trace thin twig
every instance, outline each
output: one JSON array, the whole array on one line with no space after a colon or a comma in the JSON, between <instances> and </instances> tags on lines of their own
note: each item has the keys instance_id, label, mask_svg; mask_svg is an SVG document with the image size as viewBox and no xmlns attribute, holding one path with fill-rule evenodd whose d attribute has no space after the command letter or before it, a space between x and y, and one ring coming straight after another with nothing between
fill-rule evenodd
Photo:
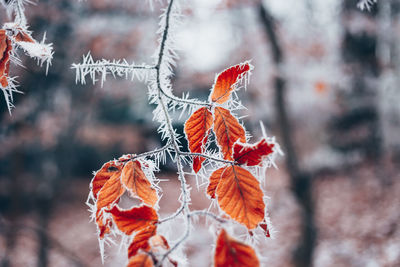
<instances>
[{"instance_id":1,"label":"thin twig","mask_svg":"<svg viewBox=\"0 0 400 267\"><path fill-rule=\"evenodd\" d=\"M218 216L213 213L205 211L199 210L197 210L195 211L190 212L189 216L191 217L195 216L199 216L199 215L203 216L207 216L219 222L220 223L225 223L229 221Z\"/></svg>"},{"instance_id":2,"label":"thin twig","mask_svg":"<svg viewBox=\"0 0 400 267\"><path fill-rule=\"evenodd\" d=\"M173 144L170 142L169 141L166 145L158 149L153 150L148 152L141 153L141 154L134 155L133 153L132 158L133 159L146 157L153 156L155 154L160 153L168 149Z\"/></svg>"},{"instance_id":3,"label":"thin twig","mask_svg":"<svg viewBox=\"0 0 400 267\"><path fill-rule=\"evenodd\" d=\"M176 157L176 161L178 172L178 177L180 181L181 185L181 189L183 198L182 203L182 208L179 209L177 215L183 211L187 212L186 213L186 227L185 232L181 238L163 255L161 259L157 264L157 266L161 266L164 260L182 243L188 238L190 231L190 218L189 214L190 210L188 205L189 193L187 190L187 186L183 170L182 159L179 155L181 152L176 138L175 133L172 127L172 122L165 103L164 102L161 95L164 94L161 84L161 75L160 71L163 60L165 50L166 42L168 38L169 29L170 25L170 18L173 4L175 0L170 0L169 4L167 8L165 19L165 26L162 37L160 45L160 49L158 57L158 61L156 67L156 78L158 93L158 101L162 108L165 118L172 145L178 157Z\"/></svg>"}]
</instances>

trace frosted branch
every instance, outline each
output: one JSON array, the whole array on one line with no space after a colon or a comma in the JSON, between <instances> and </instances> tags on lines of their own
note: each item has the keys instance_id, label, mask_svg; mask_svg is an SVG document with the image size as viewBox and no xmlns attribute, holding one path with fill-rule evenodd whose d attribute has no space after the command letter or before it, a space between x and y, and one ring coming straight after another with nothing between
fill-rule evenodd
<instances>
[{"instance_id":1,"label":"frosted branch","mask_svg":"<svg viewBox=\"0 0 400 267\"><path fill-rule=\"evenodd\" d=\"M131 80L136 78L140 81L147 81L149 78L149 73L156 68L147 64L137 65L133 62L131 65L125 60L115 60L110 61L105 59L98 60L94 60L89 52L83 59L82 63L72 64L72 68L76 70L76 82L81 82L82 84L86 84L86 77L89 75L94 84L97 80L97 76L101 76L101 86L105 82L107 75L111 74L114 77L125 77L127 80L130 76Z\"/></svg>"}]
</instances>

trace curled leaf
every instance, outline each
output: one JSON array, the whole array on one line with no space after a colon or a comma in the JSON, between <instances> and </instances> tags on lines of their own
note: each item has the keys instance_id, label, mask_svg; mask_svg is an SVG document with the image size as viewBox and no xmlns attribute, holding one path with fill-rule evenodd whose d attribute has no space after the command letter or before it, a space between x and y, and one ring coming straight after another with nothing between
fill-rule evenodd
<instances>
[{"instance_id":1,"label":"curled leaf","mask_svg":"<svg viewBox=\"0 0 400 267\"><path fill-rule=\"evenodd\" d=\"M270 144L265 140L267 139L263 139L255 144L247 144L239 142L235 143L233 147L233 157L235 161L239 164L244 164L248 166L255 166L260 165L263 159L267 156L273 153L274 144Z\"/></svg>"},{"instance_id":2,"label":"curled leaf","mask_svg":"<svg viewBox=\"0 0 400 267\"><path fill-rule=\"evenodd\" d=\"M232 92L235 88L240 80L250 71L250 67L249 63L242 63L244 64L239 64L231 67L218 74L214 85L212 90L211 97L211 101L217 103L222 104L228 100L229 100L230 96Z\"/></svg>"},{"instance_id":3,"label":"curled leaf","mask_svg":"<svg viewBox=\"0 0 400 267\"><path fill-rule=\"evenodd\" d=\"M114 206L110 211L113 217L115 223L120 231L124 232L126 235L130 235L134 232L140 231L150 226L155 224L158 220L158 216L156 211L152 208L147 206L135 207L131 209L127 210L121 210L118 206Z\"/></svg>"},{"instance_id":4,"label":"curled leaf","mask_svg":"<svg viewBox=\"0 0 400 267\"><path fill-rule=\"evenodd\" d=\"M265 218L265 205L263 201L263 194L258 181L250 172L239 166L228 166L223 171L223 173L216 189L216 193L218 200L219 207L231 217L231 218L244 225L249 229L253 229Z\"/></svg>"},{"instance_id":5,"label":"curled leaf","mask_svg":"<svg viewBox=\"0 0 400 267\"><path fill-rule=\"evenodd\" d=\"M185 133L187 137L189 144L189 148L192 153L204 153L204 147L207 141L213 121L212 114L206 107L202 107L204 108L200 108L193 113L186 122L184 128ZM195 156L193 159L193 169L196 173L200 170L202 162L205 160L204 158Z\"/></svg>"},{"instance_id":6,"label":"curled leaf","mask_svg":"<svg viewBox=\"0 0 400 267\"><path fill-rule=\"evenodd\" d=\"M224 108L220 107L215 107L214 114L214 134L215 132L217 142L220 147L225 159L228 160L232 160L233 147L234 143L238 140L243 143L246 143L245 131L243 127L236 118L232 115L230 111Z\"/></svg>"},{"instance_id":7,"label":"curled leaf","mask_svg":"<svg viewBox=\"0 0 400 267\"><path fill-rule=\"evenodd\" d=\"M128 190L132 194L130 195L138 197L146 204L154 207L158 200L158 196L156 191L146 177L146 176L142 169L141 163L138 161L130 161L126 163L122 171L121 178L122 183Z\"/></svg>"},{"instance_id":8,"label":"curled leaf","mask_svg":"<svg viewBox=\"0 0 400 267\"><path fill-rule=\"evenodd\" d=\"M224 229L222 229L217 239L215 255L214 256L214 267L256 267L260 266L260 264L254 249L249 246L234 239L228 235Z\"/></svg>"}]
</instances>

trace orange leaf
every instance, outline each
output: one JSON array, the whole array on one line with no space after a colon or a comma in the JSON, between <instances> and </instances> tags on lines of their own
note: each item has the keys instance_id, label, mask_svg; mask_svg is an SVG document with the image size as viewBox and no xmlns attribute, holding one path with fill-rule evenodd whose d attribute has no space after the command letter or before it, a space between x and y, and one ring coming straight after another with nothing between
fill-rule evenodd
<instances>
[{"instance_id":1,"label":"orange leaf","mask_svg":"<svg viewBox=\"0 0 400 267\"><path fill-rule=\"evenodd\" d=\"M274 144L268 144L266 140L262 138L258 143L250 145L251 144L246 144L239 142L235 143L233 149L233 157L235 161L239 164L244 164L248 166L254 166L258 165L262 162L263 158L269 155L273 152Z\"/></svg>"},{"instance_id":2,"label":"orange leaf","mask_svg":"<svg viewBox=\"0 0 400 267\"><path fill-rule=\"evenodd\" d=\"M9 72L10 62L10 54L12 49L12 45L11 42L7 36L5 30L1 29L0 32L0 85L4 88L8 86L8 80L7 80Z\"/></svg>"},{"instance_id":3,"label":"orange leaf","mask_svg":"<svg viewBox=\"0 0 400 267\"><path fill-rule=\"evenodd\" d=\"M125 190L121 183L121 173L119 172L115 172L107 181L101 189L98 194L97 205L97 209L98 211L105 207L106 207L110 208L112 204L116 203L123 194L124 194Z\"/></svg>"},{"instance_id":4,"label":"orange leaf","mask_svg":"<svg viewBox=\"0 0 400 267\"><path fill-rule=\"evenodd\" d=\"M130 161L126 163L122 171L121 180L123 184L129 191L132 195L138 197L145 203L153 207L158 201L158 196L156 190L152 188L151 184L146 177L142 169L139 161Z\"/></svg>"},{"instance_id":5,"label":"orange leaf","mask_svg":"<svg viewBox=\"0 0 400 267\"><path fill-rule=\"evenodd\" d=\"M194 112L186 122L184 128L185 133L187 137L189 144L189 148L192 153L203 153L204 149L204 145L206 144L210 130L212 126L213 121L212 114L206 107L202 107ZM195 156L197 157L193 157L193 169L196 173L200 170L202 162L205 160L204 158Z\"/></svg>"},{"instance_id":6,"label":"orange leaf","mask_svg":"<svg viewBox=\"0 0 400 267\"><path fill-rule=\"evenodd\" d=\"M128 264L127 267L152 267L154 266L152 258L147 254L141 253L140 253L130 259Z\"/></svg>"},{"instance_id":7,"label":"orange leaf","mask_svg":"<svg viewBox=\"0 0 400 267\"><path fill-rule=\"evenodd\" d=\"M227 166L224 171L216 190L216 194L218 198L218 202L221 209L227 213L231 218L244 225L249 229L255 228L264 218L265 205L263 201L263 193L257 180L250 172L239 166Z\"/></svg>"},{"instance_id":8,"label":"orange leaf","mask_svg":"<svg viewBox=\"0 0 400 267\"><path fill-rule=\"evenodd\" d=\"M97 171L94 177L91 182L91 188L93 195L93 197L97 199L97 195L98 193L104 185L110 178L112 176L116 173L120 173L122 168L122 165L118 165L115 161L110 161L106 163L105 163L99 171Z\"/></svg>"},{"instance_id":9,"label":"orange leaf","mask_svg":"<svg viewBox=\"0 0 400 267\"><path fill-rule=\"evenodd\" d=\"M221 178L226 167L225 167L218 169L212 173L209 179L209 184L207 188L207 193L211 198L215 198L215 192Z\"/></svg>"},{"instance_id":10,"label":"orange leaf","mask_svg":"<svg viewBox=\"0 0 400 267\"><path fill-rule=\"evenodd\" d=\"M212 102L215 102L221 104L228 100L232 92L235 88L237 84L250 70L250 66L247 62L242 64L239 64L229 68L218 74L214 85L212 90L211 97Z\"/></svg>"},{"instance_id":11,"label":"orange leaf","mask_svg":"<svg viewBox=\"0 0 400 267\"><path fill-rule=\"evenodd\" d=\"M128 257L130 258L136 255L140 248L141 249L146 251L150 250L149 239L155 235L156 233L157 228L155 225L151 225L137 233L134 238L128 249Z\"/></svg>"},{"instance_id":12,"label":"orange leaf","mask_svg":"<svg viewBox=\"0 0 400 267\"><path fill-rule=\"evenodd\" d=\"M243 127L235 117L231 114L229 110L221 107L215 107L214 116L214 132L216 136L217 142L221 149L225 159L230 160L232 159L232 150L234 143L238 140L244 143L246 142L245 131Z\"/></svg>"},{"instance_id":13,"label":"orange leaf","mask_svg":"<svg viewBox=\"0 0 400 267\"><path fill-rule=\"evenodd\" d=\"M111 219L106 219L106 221L104 224L103 219L103 211L98 211L96 217L96 221L99 231L99 235L100 239L102 239L106 236L105 235L109 233L112 225L112 223Z\"/></svg>"},{"instance_id":14,"label":"orange leaf","mask_svg":"<svg viewBox=\"0 0 400 267\"><path fill-rule=\"evenodd\" d=\"M115 205L110 211L113 217L115 223L120 230L126 234L130 235L135 232L145 229L145 228L155 224L158 220L158 216L156 211L152 208L147 206L135 207L129 210L121 210Z\"/></svg>"},{"instance_id":15,"label":"orange leaf","mask_svg":"<svg viewBox=\"0 0 400 267\"><path fill-rule=\"evenodd\" d=\"M234 239L228 235L224 229L222 229L217 239L216 249L214 257L214 267L254 267L261 266L255 252L254 249L249 246Z\"/></svg>"}]
</instances>

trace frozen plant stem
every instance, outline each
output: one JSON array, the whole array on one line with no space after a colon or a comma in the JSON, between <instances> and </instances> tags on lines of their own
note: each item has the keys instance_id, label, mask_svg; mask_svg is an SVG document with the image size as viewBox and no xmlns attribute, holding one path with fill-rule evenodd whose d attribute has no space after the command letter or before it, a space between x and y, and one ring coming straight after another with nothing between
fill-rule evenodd
<instances>
[{"instance_id":1,"label":"frozen plant stem","mask_svg":"<svg viewBox=\"0 0 400 267\"><path fill-rule=\"evenodd\" d=\"M170 0L167 10L165 20L165 28L164 28L158 56L158 62L156 66L156 79L158 91L158 101L162 108L164 115L172 146L176 154L175 160L176 162L178 173L178 177L181 184L182 198L182 203L176 214L177 217L181 212L185 211L185 231L181 238L163 255L161 259L156 266L162 266L163 261L167 258L169 254L173 251L188 238L190 231L190 223L191 225L190 217L189 200L189 193L187 187L186 179L184 174L183 167L182 159L180 156L182 152L181 152L172 126L172 122L165 103L162 97L163 92L161 84L161 74L160 69L163 62L164 51L166 42L168 38L170 19L171 12L174 0Z\"/></svg>"},{"instance_id":2,"label":"frozen plant stem","mask_svg":"<svg viewBox=\"0 0 400 267\"><path fill-rule=\"evenodd\" d=\"M27 21L24 13L23 0L16 0L14 3L15 7L15 11L16 21L17 22L22 26L26 25L27 23Z\"/></svg>"}]
</instances>

